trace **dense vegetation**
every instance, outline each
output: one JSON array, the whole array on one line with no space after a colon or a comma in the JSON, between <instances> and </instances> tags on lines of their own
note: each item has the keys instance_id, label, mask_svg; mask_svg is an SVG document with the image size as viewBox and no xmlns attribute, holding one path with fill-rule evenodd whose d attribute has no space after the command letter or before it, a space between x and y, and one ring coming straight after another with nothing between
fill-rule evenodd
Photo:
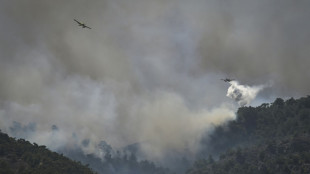
<instances>
[{"instance_id":1,"label":"dense vegetation","mask_svg":"<svg viewBox=\"0 0 310 174\"><path fill-rule=\"evenodd\" d=\"M81 163L73 161L68 158L58 154L49 150L44 146L39 146L35 143L33 144L23 139L19 139L17 140L8 136L8 135L0 131L0 174L9 174L13 173L26 174L67 174L91 174L93 173L87 166L81 165Z\"/></svg>"},{"instance_id":2,"label":"dense vegetation","mask_svg":"<svg viewBox=\"0 0 310 174\"><path fill-rule=\"evenodd\" d=\"M112 158L111 151L107 152L104 161L92 155L86 155L81 151L70 152L69 157L77 160L81 160L85 165L83 165L79 162L73 161L66 157L55 152L52 152L44 146L39 146L35 143L33 144L23 139L19 139L17 140L0 131L0 174L9 174L13 173L28 174L66 174L64 173L73 174L90 174L94 173L89 167L101 174L166 174L170 173L168 169L158 167L153 163L146 160L138 161L136 157L133 153L129 155L121 155L118 151Z\"/></svg>"},{"instance_id":3,"label":"dense vegetation","mask_svg":"<svg viewBox=\"0 0 310 174\"><path fill-rule=\"evenodd\" d=\"M244 173L310 173L310 96L296 100L292 98L286 101L280 98L276 99L274 103L270 104L263 104L258 107L243 107L238 110L236 120L230 122L226 125L217 127L212 135L203 141L206 145L202 153L205 156L209 155L210 157L196 161L193 167L186 173L193 174L199 174ZM214 160L212 155L216 157L220 156L218 160Z\"/></svg>"},{"instance_id":4,"label":"dense vegetation","mask_svg":"<svg viewBox=\"0 0 310 174\"><path fill-rule=\"evenodd\" d=\"M272 104L263 104L257 107L242 107L238 110L236 120L231 121L224 125L216 127L213 133L205 137L202 141L203 147L198 160L193 165L187 172L187 174L253 174L263 174L310 173L310 96L295 100L292 98L285 101L279 98L275 100ZM152 162L145 160L141 161L137 159L133 149L124 152L114 151L109 145L104 142L101 145L105 155L103 160L91 154L85 155L81 150L75 149L63 153L71 158L80 161L84 164L90 164L86 166L81 165L81 163L72 161L62 155L50 151L44 146L38 146L22 139L17 140L8 136L0 131L0 174L23 173L93 173L88 166L100 174L167 174L172 173L167 169L158 167Z\"/></svg>"},{"instance_id":5,"label":"dense vegetation","mask_svg":"<svg viewBox=\"0 0 310 174\"><path fill-rule=\"evenodd\" d=\"M167 168L158 167L152 162L145 160L139 161L134 152L128 153L118 151L114 152L112 148L108 146L110 148L105 148L105 155L103 160L99 158L92 154L84 155L83 151L77 149L64 152L66 155L72 159L78 160L85 164L89 164L92 169L100 174L172 174Z\"/></svg>"},{"instance_id":6,"label":"dense vegetation","mask_svg":"<svg viewBox=\"0 0 310 174\"><path fill-rule=\"evenodd\" d=\"M215 162L211 155L208 160L203 159L195 162L193 169L188 171L189 174L247 174L284 174L295 173L306 174L310 173L310 141L309 137L294 137L294 138L277 141L273 141L267 142L263 144L253 146L248 148L244 148L230 149L225 153L221 155L219 160Z\"/></svg>"}]
</instances>

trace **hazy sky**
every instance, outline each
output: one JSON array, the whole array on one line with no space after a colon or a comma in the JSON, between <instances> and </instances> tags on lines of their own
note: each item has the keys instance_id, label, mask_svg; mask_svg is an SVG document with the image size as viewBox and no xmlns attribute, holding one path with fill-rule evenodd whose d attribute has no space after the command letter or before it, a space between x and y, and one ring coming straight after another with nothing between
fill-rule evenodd
<instances>
[{"instance_id":1,"label":"hazy sky","mask_svg":"<svg viewBox=\"0 0 310 174\"><path fill-rule=\"evenodd\" d=\"M270 86L259 93L254 103L270 101L277 97L297 97L309 94L310 84L310 57L310 0L194 0L190 1L180 0L56 0L1 0L0 10L0 129L14 136L24 137L55 149L64 146L81 145L83 140L90 139L90 145L84 148L85 152L94 152L99 141L104 140L116 147L121 147L131 143L143 142L142 150L151 158L161 158L165 151L171 149L181 152L188 147L194 152L199 148L199 138L214 125L222 123L229 119L233 119L237 106L236 102L226 96L229 84L219 80L226 77L236 78L241 84L253 86L264 85ZM79 27L72 19L78 19L92 28L91 30Z\"/></svg>"}]
</instances>

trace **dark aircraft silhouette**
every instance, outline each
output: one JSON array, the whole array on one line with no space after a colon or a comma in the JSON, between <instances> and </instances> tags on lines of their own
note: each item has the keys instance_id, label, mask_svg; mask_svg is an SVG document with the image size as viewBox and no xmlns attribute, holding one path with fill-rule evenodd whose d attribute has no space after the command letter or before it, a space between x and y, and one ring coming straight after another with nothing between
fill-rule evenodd
<instances>
[{"instance_id":1,"label":"dark aircraft silhouette","mask_svg":"<svg viewBox=\"0 0 310 174\"><path fill-rule=\"evenodd\" d=\"M79 24L79 26L80 26L84 28L92 29L89 27L85 24L80 22L75 19L73 20Z\"/></svg>"},{"instance_id":2,"label":"dark aircraft silhouette","mask_svg":"<svg viewBox=\"0 0 310 174\"><path fill-rule=\"evenodd\" d=\"M230 82L236 79L231 79L227 78L225 79L220 79L223 80L225 82Z\"/></svg>"}]
</instances>

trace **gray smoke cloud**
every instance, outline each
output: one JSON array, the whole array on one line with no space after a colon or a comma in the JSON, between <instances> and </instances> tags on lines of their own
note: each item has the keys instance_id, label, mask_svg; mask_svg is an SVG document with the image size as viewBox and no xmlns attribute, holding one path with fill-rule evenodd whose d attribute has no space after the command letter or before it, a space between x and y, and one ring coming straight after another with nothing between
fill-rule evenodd
<instances>
[{"instance_id":1,"label":"gray smoke cloud","mask_svg":"<svg viewBox=\"0 0 310 174\"><path fill-rule=\"evenodd\" d=\"M0 95L0 129L13 135L26 138L54 149L66 146L70 147L81 146L86 153L97 152L98 145L103 139L114 147L122 147L132 143L144 142L141 148L147 157L157 159L163 157L168 150L175 149L179 152L185 149L199 150L199 139L203 134L212 130L213 125L222 124L235 117L236 106L224 95L227 88L219 79L226 75L237 78L241 84L264 84L272 79L274 84L270 89L259 92L260 97L267 101L272 97L298 96L308 94L310 87L310 72L308 67L310 63L309 54L309 1L273 0L256 1L252 0L200 0L190 1L169 0L165 1L157 0L91 0L70 0L66 1L30 0L25 1L11 0L2 2L0 8ZM82 29L73 21L74 17L92 27L91 31ZM17 132L25 130L22 134Z\"/></svg>"},{"instance_id":2,"label":"gray smoke cloud","mask_svg":"<svg viewBox=\"0 0 310 174\"><path fill-rule=\"evenodd\" d=\"M227 96L233 99L238 102L239 106L242 106L249 105L251 101L255 99L258 93L259 92L266 87L263 85L257 86L253 86L241 85L236 81L230 81L232 82L228 82L232 85L228 88L226 97Z\"/></svg>"},{"instance_id":3,"label":"gray smoke cloud","mask_svg":"<svg viewBox=\"0 0 310 174\"><path fill-rule=\"evenodd\" d=\"M271 80L273 81L273 88L261 93L267 98L270 96L297 96L309 94L309 87L310 83L304 79L309 79L310 73L307 67L310 62L308 58L309 52L310 24L305 19L310 16L308 9L310 5L310 1L274 0L270 1L266 0L260 1L253 1L240 0L226 1L224 0L215 5L214 11L215 17L212 15L205 18L214 19L208 24L208 30L205 30L203 36L200 40L198 50L201 57L199 61L203 72L224 72L230 76L235 77L242 83L252 85L259 84L263 84Z\"/></svg>"}]
</instances>

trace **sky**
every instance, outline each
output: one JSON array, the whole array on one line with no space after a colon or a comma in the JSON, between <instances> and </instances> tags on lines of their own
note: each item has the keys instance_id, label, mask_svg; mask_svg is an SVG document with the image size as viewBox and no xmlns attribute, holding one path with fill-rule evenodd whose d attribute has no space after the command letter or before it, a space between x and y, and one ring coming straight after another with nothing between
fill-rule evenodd
<instances>
[{"instance_id":1,"label":"sky","mask_svg":"<svg viewBox=\"0 0 310 174\"><path fill-rule=\"evenodd\" d=\"M98 144L103 139L117 149L133 143L142 143L141 150L148 159L161 159L170 151L182 152L187 149L194 154L199 148L199 141L202 136L212 131L213 127L235 118L235 113L239 106L272 102L276 97L288 98L309 95L310 83L309 57L310 49L310 1L306 0L194 0L190 1L180 0L56 0L52 1L44 0L1 0L0 12L0 129L12 136L20 137L45 145L54 150L64 147L81 147L85 153L95 153L99 155ZM236 89L255 89L249 100L235 100L231 93ZM73 19L86 23L91 29L84 29L78 26ZM233 83L226 83L220 80L227 77L237 80ZM84 141L90 142L87 146L83 145Z\"/></svg>"}]
</instances>

